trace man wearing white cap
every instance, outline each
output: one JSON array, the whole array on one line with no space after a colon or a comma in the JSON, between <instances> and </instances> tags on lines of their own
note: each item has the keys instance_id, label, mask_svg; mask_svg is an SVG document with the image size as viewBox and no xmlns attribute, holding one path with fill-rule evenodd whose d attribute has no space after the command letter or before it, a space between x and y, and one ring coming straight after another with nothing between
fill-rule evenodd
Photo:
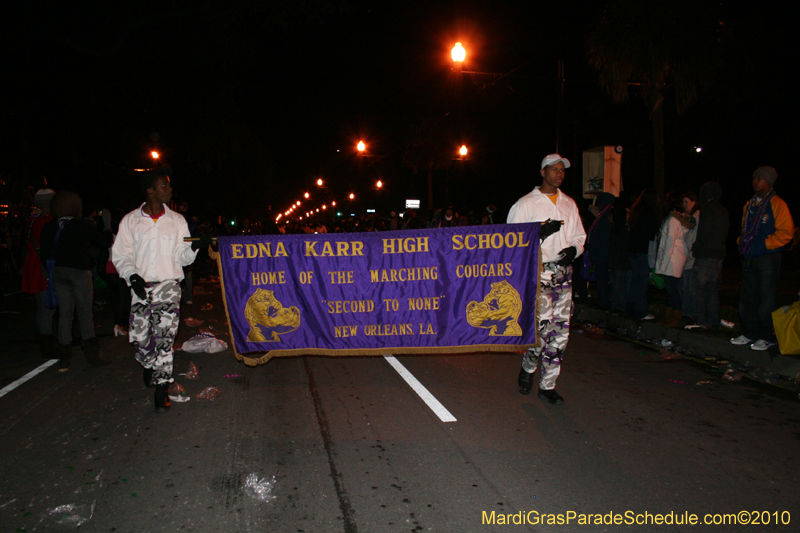
<instances>
[{"instance_id":1,"label":"man wearing white cap","mask_svg":"<svg viewBox=\"0 0 800 533\"><path fill-rule=\"evenodd\" d=\"M572 308L572 261L583 252L586 236L575 201L559 190L570 162L558 154L549 154L542 160L541 168L542 184L516 202L509 211L507 223L544 222L540 231L542 262L542 270L540 274L540 293L538 302L540 347L528 349L523 357L521 370L518 379L519 392L530 395L533 383L533 375L541 359L540 380L538 396L552 404L564 404L564 399L554 390L564 352L567 346Z\"/></svg>"}]
</instances>

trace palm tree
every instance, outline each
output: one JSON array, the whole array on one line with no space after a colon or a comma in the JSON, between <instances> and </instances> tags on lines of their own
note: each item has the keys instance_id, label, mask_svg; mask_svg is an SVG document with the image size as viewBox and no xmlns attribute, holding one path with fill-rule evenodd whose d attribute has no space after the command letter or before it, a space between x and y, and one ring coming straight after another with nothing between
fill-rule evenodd
<instances>
[{"instance_id":1,"label":"palm tree","mask_svg":"<svg viewBox=\"0 0 800 533\"><path fill-rule=\"evenodd\" d=\"M708 87L715 71L721 62L721 46L724 27L719 0L671 0L663 2L654 2L638 0L611 0L607 4L602 17L589 35L588 46L590 64L598 70L601 87L619 104L628 100L630 85L638 85L643 99L650 113L653 129L654 151L654 188L663 194L665 172L663 106L666 90L673 90L678 113L682 114L697 99L700 92Z\"/></svg>"}]
</instances>

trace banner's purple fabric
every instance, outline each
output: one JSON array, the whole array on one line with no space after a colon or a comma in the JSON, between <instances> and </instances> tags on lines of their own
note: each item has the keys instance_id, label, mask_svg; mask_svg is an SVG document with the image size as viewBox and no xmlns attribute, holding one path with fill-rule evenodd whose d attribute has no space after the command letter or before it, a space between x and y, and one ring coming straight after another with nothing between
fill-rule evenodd
<instances>
[{"instance_id":1,"label":"banner's purple fabric","mask_svg":"<svg viewBox=\"0 0 800 533\"><path fill-rule=\"evenodd\" d=\"M477 351L515 351L537 344L536 311L538 284L540 223L381 232L302 235L220 237L218 241L224 296L236 356L250 364L264 362L273 356L312 354L341 355L374 355L388 353L439 353ZM268 352L266 356L242 357L253 352Z\"/></svg>"}]
</instances>

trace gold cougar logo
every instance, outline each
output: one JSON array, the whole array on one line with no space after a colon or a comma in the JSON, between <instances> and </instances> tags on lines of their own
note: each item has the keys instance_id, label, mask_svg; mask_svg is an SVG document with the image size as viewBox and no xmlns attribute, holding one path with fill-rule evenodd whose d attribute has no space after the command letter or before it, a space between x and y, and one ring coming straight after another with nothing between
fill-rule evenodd
<instances>
[{"instance_id":1,"label":"gold cougar logo","mask_svg":"<svg viewBox=\"0 0 800 533\"><path fill-rule=\"evenodd\" d=\"M247 342L273 342L280 341L279 334L290 333L299 327L301 319L299 309L294 306L286 308L275 298L273 291L261 289L257 289L255 293L248 299L244 312L245 317L251 328L247 338ZM267 340L261 328L265 328L270 335L271 339Z\"/></svg>"},{"instance_id":2,"label":"gold cougar logo","mask_svg":"<svg viewBox=\"0 0 800 533\"><path fill-rule=\"evenodd\" d=\"M522 302L518 291L506 281L491 284L492 289L485 297L483 302L472 301L467 305L466 314L468 323L474 327L489 328L489 336L522 336L522 330L517 320L521 312Z\"/></svg>"}]
</instances>

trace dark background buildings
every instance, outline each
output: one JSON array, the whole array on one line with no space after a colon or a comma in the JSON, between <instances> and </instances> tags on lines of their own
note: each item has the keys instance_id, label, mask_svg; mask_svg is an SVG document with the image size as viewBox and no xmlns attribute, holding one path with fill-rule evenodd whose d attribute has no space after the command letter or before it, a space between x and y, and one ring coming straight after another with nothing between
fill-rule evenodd
<instances>
[{"instance_id":1,"label":"dark background buildings","mask_svg":"<svg viewBox=\"0 0 800 533\"><path fill-rule=\"evenodd\" d=\"M129 207L138 200L133 169L153 166L148 154L155 148L172 167L176 198L188 202L191 211L209 216L248 217L283 212L307 190L338 200L355 190L359 207L402 209L404 198L427 199L427 171L408 165L420 143L440 151L433 168L434 204L480 209L491 201L503 211L538 182L538 165L545 154L557 149L576 164L564 188L579 197L580 151L603 144L624 146L622 169L626 196L653 184L653 144L649 113L632 86L630 101L616 105L597 85L598 74L588 64L587 35L603 12L604 2L441 2L372 3L356 0L280 1L212 0L201 2L30 3L3 7L0 160L3 202L15 203L26 186L75 189L88 207ZM793 156L798 140L793 89L797 44L791 17L771 3L723 2L717 7L725 24L723 52L711 84L685 113L679 116L669 89L665 103L666 190L697 190L704 181L720 180L730 212L737 215L750 193L750 177L754 168L768 163L779 170L777 189L797 211ZM469 56L463 73L455 72L448 53L457 39L465 43ZM559 113L558 60L564 63L563 105ZM359 159L354 148L359 138L368 143L368 156ZM453 160L461 143L470 148L468 161ZM326 190L313 191L318 177L325 179ZM387 185L378 192L371 185L379 178Z\"/></svg>"}]
</instances>

